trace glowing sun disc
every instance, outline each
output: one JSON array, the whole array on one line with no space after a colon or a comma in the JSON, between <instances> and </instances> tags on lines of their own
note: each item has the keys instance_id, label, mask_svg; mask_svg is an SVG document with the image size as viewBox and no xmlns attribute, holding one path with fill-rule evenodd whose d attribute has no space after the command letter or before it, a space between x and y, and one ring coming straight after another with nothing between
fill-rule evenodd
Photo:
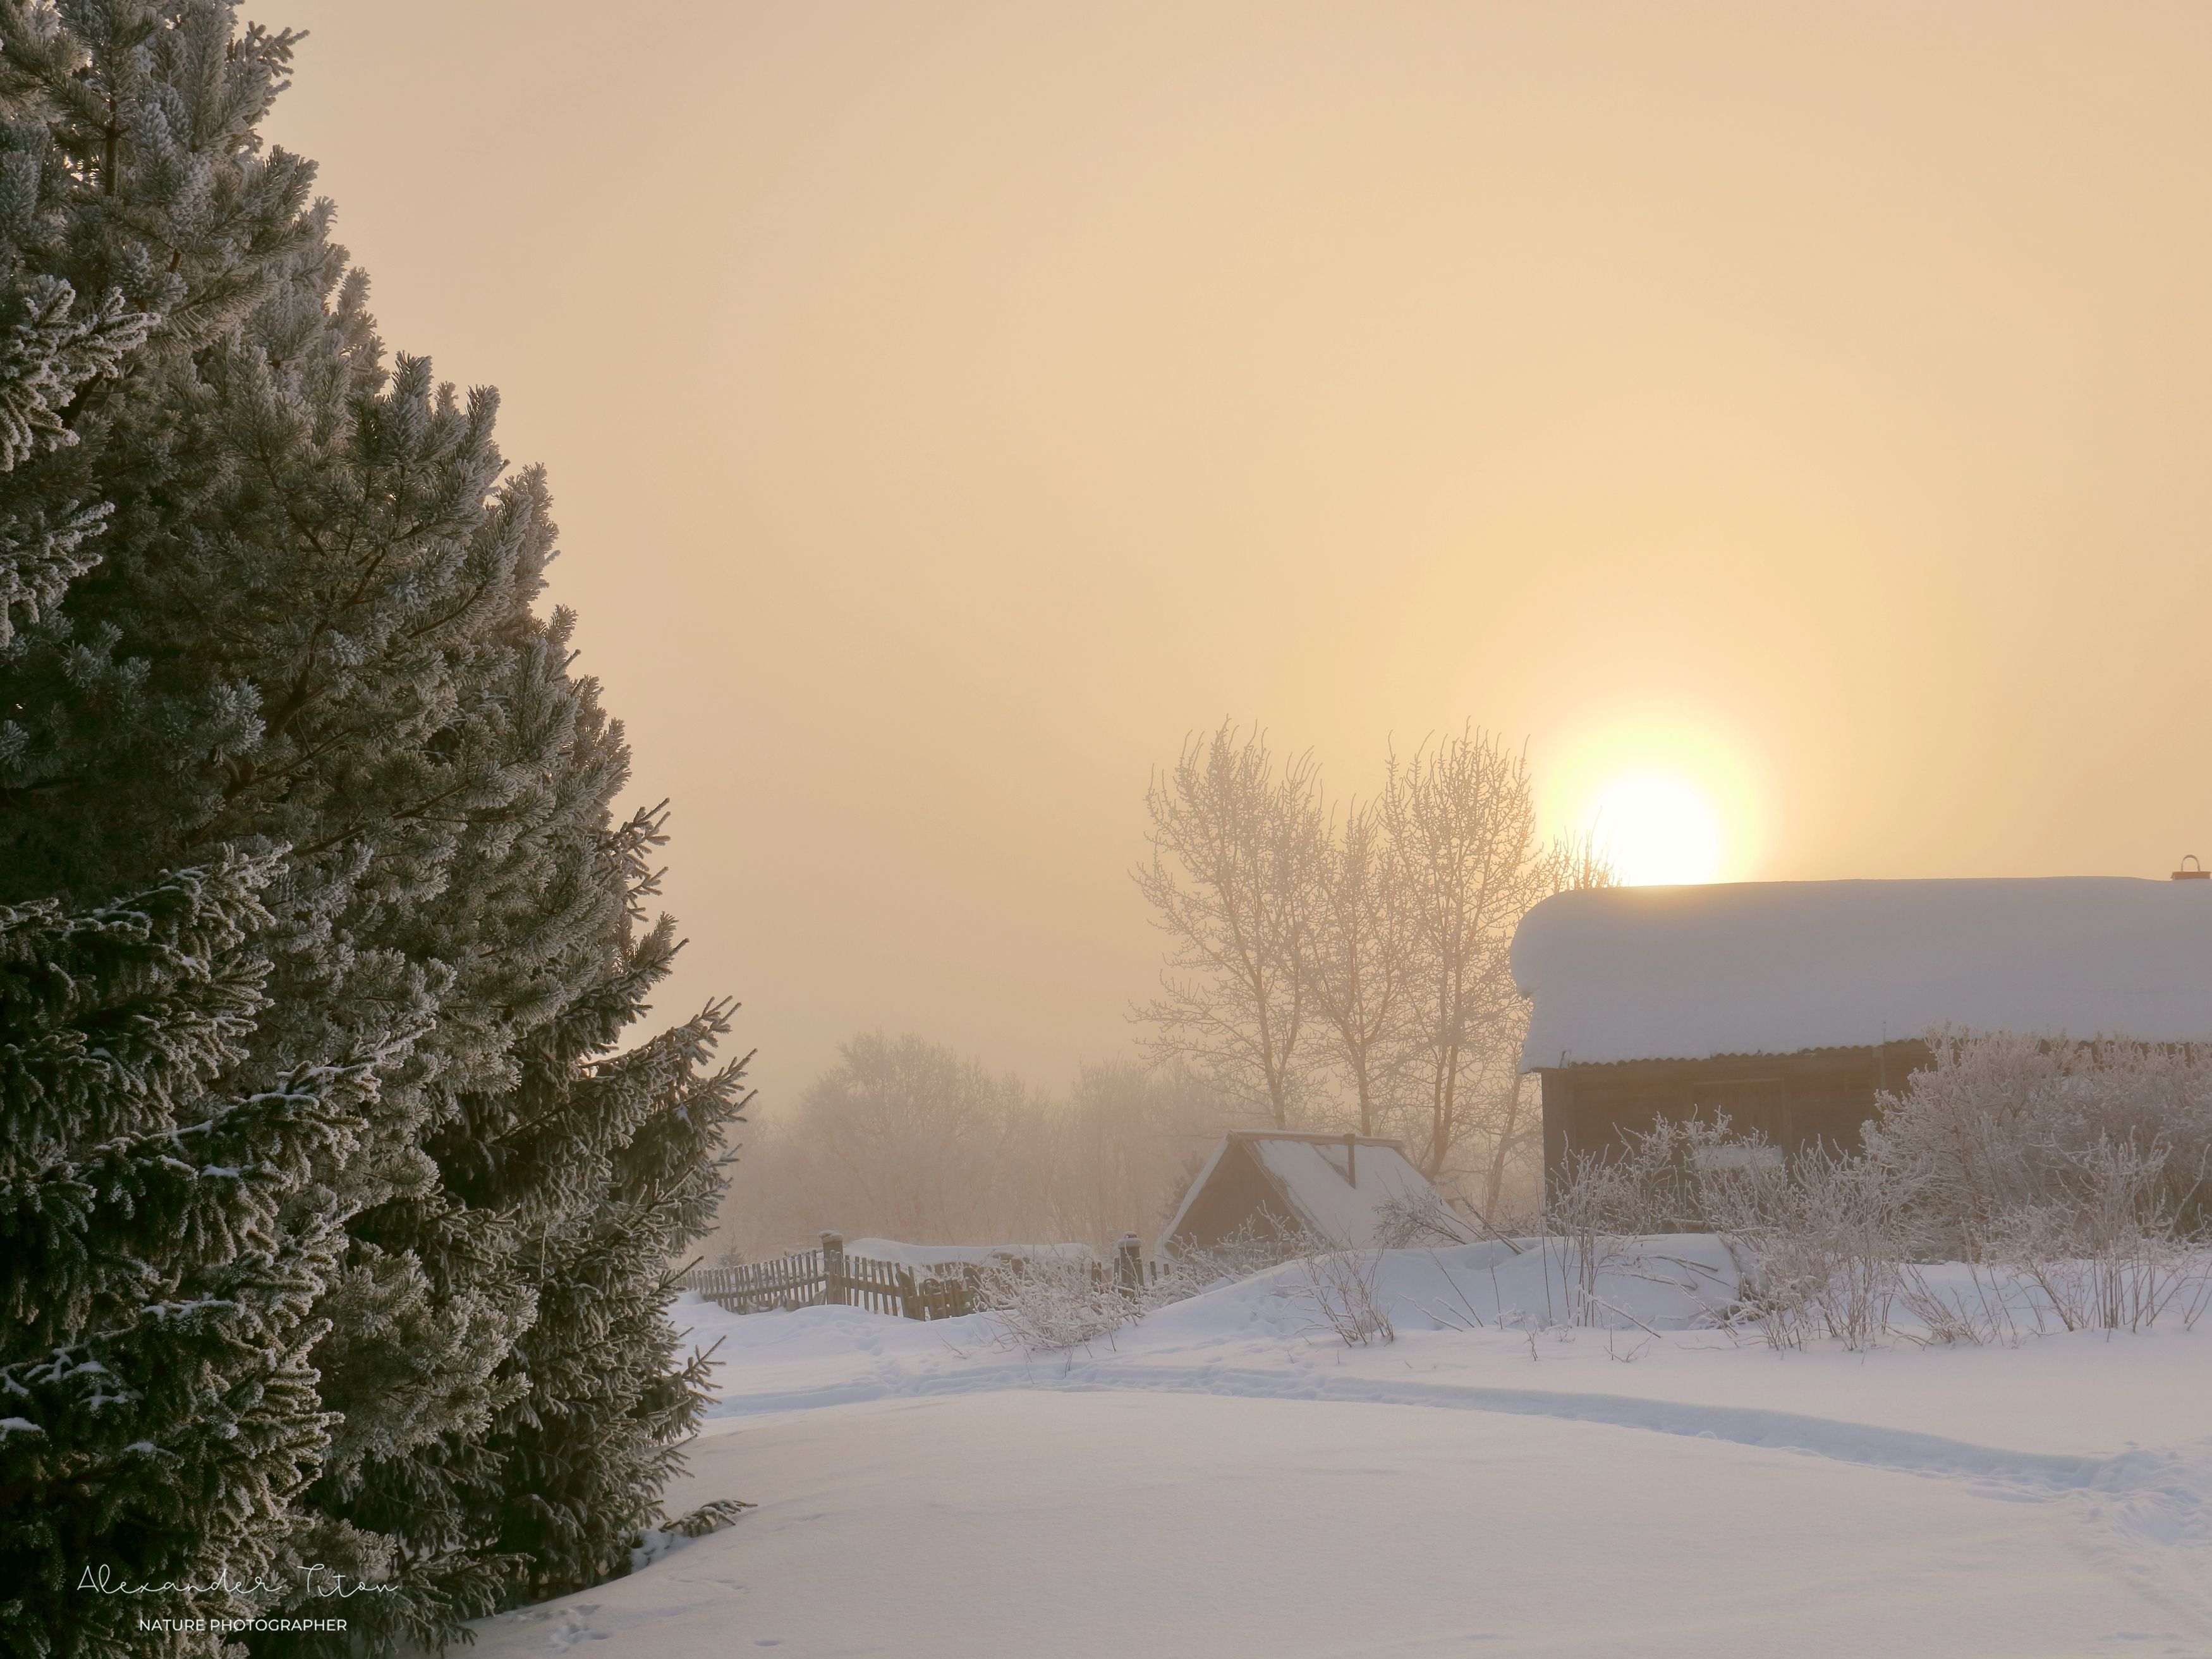
<instances>
[{"instance_id":1,"label":"glowing sun disc","mask_svg":"<svg viewBox=\"0 0 2212 1659\"><path fill-rule=\"evenodd\" d=\"M1621 881L1630 885L1699 884L1713 880L1719 868L1723 848L1722 828L1711 805L1697 789L1680 778L1659 773L1620 776L1604 786L1596 799L1588 827L1600 853L1612 861Z\"/></svg>"}]
</instances>

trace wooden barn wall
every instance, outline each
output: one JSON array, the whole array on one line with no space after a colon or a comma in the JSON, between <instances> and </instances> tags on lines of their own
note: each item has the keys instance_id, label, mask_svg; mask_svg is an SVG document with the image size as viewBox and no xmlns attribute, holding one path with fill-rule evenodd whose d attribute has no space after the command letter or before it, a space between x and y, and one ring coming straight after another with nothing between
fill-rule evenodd
<instances>
[{"instance_id":1,"label":"wooden barn wall","mask_svg":"<svg viewBox=\"0 0 2212 1659\"><path fill-rule=\"evenodd\" d=\"M1739 1129L1756 1128L1790 1152L1820 1142L1839 1150L1856 1150L1880 1091L1900 1090L1907 1075L1932 1061L1925 1042L1911 1039L1879 1046L1819 1050L1784 1056L1729 1056L1695 1060L1657 1060L1540 1068L1547 1170L1555 1170L1571 1147L1594 1151L1620 1145L1623 1130L1646 1131L1662 1118L1682 1119L1724 1110Z\"/></svg>"}]
</instances>

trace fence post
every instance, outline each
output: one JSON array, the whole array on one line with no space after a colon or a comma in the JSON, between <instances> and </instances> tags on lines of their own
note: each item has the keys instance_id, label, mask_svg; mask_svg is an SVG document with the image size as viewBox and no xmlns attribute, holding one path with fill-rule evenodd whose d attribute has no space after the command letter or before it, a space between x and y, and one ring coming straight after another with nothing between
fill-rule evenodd
<instances>
[{"instance_id":1,"label":"fence post","mask_svg":"<svg viewBox=\"0 0 2212 1659\"><path fill-rule=\"evenodd\" d=\"M824 1285L823 1299L824 1304L842 1305L847 1300L842 1237L836 1232L825 1231L820 1235L820 1248Z\"/></svg>"},{"instance_id":2,"label":"fence post","mask_svg":"<svg viewBox=\"0 0 2212 1659\"><path fill-rule=\"evenodd\" d=\"M1144 1287L1141 1240L1134 1233L1124 1233L1116 1249L1117 1273L1123 1293L1134 1299Z\"/></svg>"}]
</instances>

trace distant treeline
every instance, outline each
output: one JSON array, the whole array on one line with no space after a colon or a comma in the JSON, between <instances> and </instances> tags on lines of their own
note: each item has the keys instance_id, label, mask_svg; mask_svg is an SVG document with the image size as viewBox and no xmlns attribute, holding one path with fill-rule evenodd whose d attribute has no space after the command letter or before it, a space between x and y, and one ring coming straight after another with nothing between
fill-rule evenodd
<instances>
[{"instance_id":1,"label":"distant treeline","mask_svg":"<svg viewBox=\"0 0 2212 1659\"><path fill-rule=\"evenodd\" d=\"M745 1137L716 1249L750 1260L811 1243L823 1229L921 1243L960 1243L1071 1239L1104 1247L1133 1228L1150 1239L1221 1131L1248 1116L1182 1066L1151 1066L1132 1057L1081 1066L1065 1094L1057 1095L917 1035L861 1034L841 1047L841 1059L785 1111L761 1114L761 1126Z\"/></svg>"}]
</instances>

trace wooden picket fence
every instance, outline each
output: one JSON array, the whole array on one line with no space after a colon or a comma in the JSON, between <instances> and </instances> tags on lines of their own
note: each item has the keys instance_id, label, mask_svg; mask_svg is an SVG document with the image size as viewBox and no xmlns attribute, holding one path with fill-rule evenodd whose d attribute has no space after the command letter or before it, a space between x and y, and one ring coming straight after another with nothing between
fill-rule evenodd
<instances>
[{"instance_id":1,"label":"wooden picket fence","mask_svg":"<svg viewBox=\"0 0 2212 1659\"><path fill-rule=\"evenodd\" d=\"M987 1306L981 1267L971 1263L941 1263L917 1270L889 1261L847 1255L839 1235L824 1233L819 1249L795 1252L768 1261L730 1267L694 1268L682 1277L680 1285L732 1311L744 1313L823 1304L849 1305L886 1315L921 1321L961 1316ZM1093 1284L1102 1289L1111 1283L1133 1291L1158 1281L1165 1270L1160 1262L1145 1261L1134 1236L1124 1239L1113 1263L1087 1263ZM1022 1257L1000 1258L1018 1274L1030 1265Z\"/></svg>"},{"instance_id":2,"label":"wooden picket fence","mask_svg":"<svg viewBox=\"0 0 2212 1659\"><path fill-rule=\"evenodd\" d=\"M811 1250L789 1255L769 1261L731 1267L695 1267L684 1275L679 1283L707 1298L738 1312L814 1304L823 1299L823 1281L821 1251Z\"/></svg>"}]
</instances>

